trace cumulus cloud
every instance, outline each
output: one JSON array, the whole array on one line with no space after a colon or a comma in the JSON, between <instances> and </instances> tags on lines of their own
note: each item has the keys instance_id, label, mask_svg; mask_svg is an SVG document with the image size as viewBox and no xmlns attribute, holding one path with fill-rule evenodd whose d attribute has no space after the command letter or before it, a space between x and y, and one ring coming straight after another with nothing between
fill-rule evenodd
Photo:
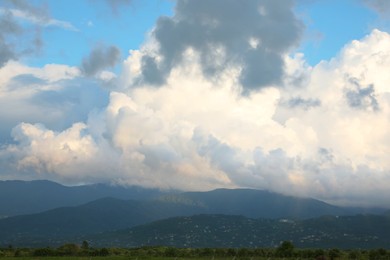
<instances>
[{"instance_id":1,"label":"cumulus cloud","mask_svg":"<svg viewBox=\"0 0 390 260\"><path fill-rule=\"evenodd\" d=\"M42 68L29 67L16 62L10 62L0 70L0 118L1 122L0 131L0 143L9 141L10 137L11 129L21 122L36 123L41 123L54 130L62 130L71 126L74 122L85 121L91 110L105 106L108 100L108 93L93 82L87 81L79 77L80 73L79 68L62 65L47 65Z\"/></svg>"},{"instance_id":2,"label":"cumulus cloud","mask_svg":"<svg viewBox=\"0 0 390 260\"><path fill-rule=\"evenodd\" d=\"M105 69L114 67L120 60L120 50L115 46L103 47L105 46L98 46L92 50L88 57L85 57L82 62L81 67L82 72L87 76L93 76Z\"/></svg>"},{"instance_id":3,"label":"cumulus cloud","mask_svg":"<svg viewBox=\"0 0 390 260\"><path fill-rule=\"evenodd\" d=\"M203 74L208 77L213 77L232 66L240 66L240 72L239 80L245 91L249 91L280 82L283 74L284 61L283 55L298 43L304 26L295 16L293 12L293 1L248 1L244 3L231 0L196 1L178 0L173 17L160 17L150 37L157 43L157 52L148 53L142 58L141 71L141 81L148 84L161 85L173 68L180 65L189 49L193 50L199 54Z\"/></svg>"},{"instance_id":4,"label":"cumulus cloud","mask_svg":"<svg viewBox=\"0 0 390 260\"><path fill-rule=\"evenodd\" d=\"M121 55L115 46L97 46L83 61L80 68L61 65L48 65L42 68L32 68L6 59L0 70L0 133L2 137L0 152L1 178L40 179L44 178L70 184L94 182L109 182L167 189L202 190L224 187L246 187L272 190L292 195L310 196L336 203L387 206L390 195L390 142L388 135L390 128L390 34L375 30L364 38L347 44L334 59L310 67L302 54L288 56L288 52L299 40L303 27L292 11L293 1L247 1L238 3L232 0L196 1L179 0L173 17L161 17L150 34L150 39L138 50L133 50L123 65L123 73L117 80L119 87L110 92L99 87L88 76L109 79L114 76L104 69L116 66ZM6 24L6 19L2 26L16 35L17 23ZM119 1L109 3L115 7L131 1Z\"/></svg>"},{"instance_id":5,"label":"cumulus cloud","mask_svg":"<svg viewBox=\"0 0 390 260\"><path fill-rule=\"evenodd\" d=\"M346 45L337 58L312 67L302 66L306 79L301 87L293 87L288 79L282 89L278 86L266 88L245 96L240 95L241 83L239 70L223 71L217 80L210 80L203 72L201 59L197 53L188 54L180 67L174 67L165 82L160 88L131 88L123 92L111 92L107 106L88 114L88 120L72 125L65 129L54 131L40 124L22 123L16 126L12 132L14 143L6 146L0 152L2 163L25 178L37 176L69 183L109 181L153 187L189 190L206 190L219 187L245 187L266 189L289 194L315 197L339 204L387 206L389 195L390 164L387 156L390 152L388 133L390 129L390 77L386 69L390 66L390 34L374 30L369 36ZM286 57L291 68L286 68L286 79L295 76L297 64L302 64L302 56ZM130 56L126 68L130 69L139 66L139 59ZM379 109L372 109L374 96ZM143 57L137 52L133 52L134 56Z\"/></svg>"}]
</instances>

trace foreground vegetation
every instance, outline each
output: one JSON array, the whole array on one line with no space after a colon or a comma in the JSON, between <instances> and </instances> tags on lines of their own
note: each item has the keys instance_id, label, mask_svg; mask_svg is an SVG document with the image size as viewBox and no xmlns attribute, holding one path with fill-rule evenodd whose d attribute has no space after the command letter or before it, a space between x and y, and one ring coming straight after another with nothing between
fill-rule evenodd
<instances>
[{"instance_id":1,"label":"foreground vegetation","mask_svg":"<svg viewBox=\"0 0 390 260\"><path fill-rule=\"evenodd\" d=\"M383 249L361 250L357 249L353 250L327 249L301 249L295 248L291 242L285 241L275 248L184 248L162 247L117 248L93 248L89 247L88 242L84 241L81 245L73 244L66 244L57 248L14 248L10 246L6 248L0 248L0 259L4 259L17 258L18 260L29 259L43 259L47 260L70 259L78 260L97 259L108 260L113 259L117 260L126 259L204 259L251 259L253 260L270 259L338 259L381 260L390 259L390 250Z\"/></svg>"}]
</instances>

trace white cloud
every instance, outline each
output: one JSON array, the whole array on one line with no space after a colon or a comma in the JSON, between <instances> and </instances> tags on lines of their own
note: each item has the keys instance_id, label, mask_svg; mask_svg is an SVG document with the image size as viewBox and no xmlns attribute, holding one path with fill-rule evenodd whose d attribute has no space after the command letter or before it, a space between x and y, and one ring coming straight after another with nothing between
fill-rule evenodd
<instances>
[{"instance_id":1,"label":"white cloud","mask_svg":"<svg viewBox=\"0 0 390 260\"><path fill-rule=\"evenodd\" d=\"M239 69L232 67L212 79L204 77L196 52L187 52L181 66L173 69L162 87L156 88L149 86L134 88L123 87L124 92L111 92L108 106L101 110L92 112L84 123L77 123L64 130L55 132L40 125L23 123L14 128L13 133L16 143L5 147L0 153L0 158L22 174L35 174L56 180L70 182L110 181L154 187L194 190L203 190L220 187L247 187L267 189L290 194L311 196L338 203L379 205L386 206L390 197L390 164L388 157L390 150L390 77L387 70L390 66L390 34L375 30L362 40L350 42L335 58L312 67L307 66L302 55L286 58L286 75L283 86L269 86L247 96L240 95L242 87L239 80ZM133 52L123 67L132 73L125 72L121 79L123 86L129 86L140 72L139 65L142 50ZM372 99L377 103L377 109L372 109Z\"/></svg>"},{"instance_id":2,"label":"white cloud","mask_svg":"<svg viewBox=\"0 0 390 260\"><path fill-rule=\"evenodd\" d=\"M9 142L11 129L21 122L36 123L41 123L54 130L62 130L69 127L75 122L86 119L92 108L99 108L105 105L108 99L108 93L102 89L94 82L90 82L80 78L81 72L77 67L72 67L64 65L48 64L41 68L31 67L23 65L17 62L10 62L0 69L0 142Z\"/></svg>"},{"instance_id":3,"label":"white cloud","mask_svg":"<svg viewBox=\"0 0 390 260\"><path fill-rule=\"evenodd\" d=\"M24 20L40 26L49 27L51 26L60 28L71 31L80 31L76 27L69 22L67 21L58 20L47 16L39 16L35 13L26 11L27 10L15 9L8 9L7 11L11 12L12 15L16 18ZM5 12L5 9L0 9L0 12L3 13Z\"/></svg>"}]
</instances>

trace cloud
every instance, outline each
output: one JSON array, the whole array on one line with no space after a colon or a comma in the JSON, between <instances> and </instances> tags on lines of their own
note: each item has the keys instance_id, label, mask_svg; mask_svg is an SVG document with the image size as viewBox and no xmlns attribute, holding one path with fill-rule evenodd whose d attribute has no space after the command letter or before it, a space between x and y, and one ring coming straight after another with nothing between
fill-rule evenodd
<instances>
[{"instance_id":1,"label":"cloud","mask_svg":"<svg viewBox=\"0 0 390 260\"><path fill-rule=\"evenodd\" d=\"M362 0L364 4L371 8L372 9L377 12L383 17L387 19L390 18L390 5L389 1L385 0Z\"/></svg>"},{"instance_id":2,"label":"cloud","mask_svg":"<svg viewBox=\"0 0 390 260\"><path fill-rule=\"evenodd\" d=\"M0 68L4 66L8 61L14 59L15 55L11 46L5 42L4 41L2 37L0 35Z\"/></svg>"},{"instance_id":3,"label":"cloud","mask_svg":"<svg viewBox=\"0 0 390 260\"><path fill-rule=\"evenodd\" d=\"M321 101L318 99L308 98L310 99L305 99L301 97L297 96L299 97L293 97L291 98L287 101L281 101L281 105L284 105L290 108L295 108L299 107L305 109L303 110L307 110L311 108L320 106L321 105Z\"/></svg>"},{"instance_id":4,"label":"cloud","mask_svg":"<svg viewBox=\"0 0 390 260\"><path fill-rule=\"evenodd\" d=\"M108 103L108 93L95 82L88 81L79 77L80 73L79 68L62 65L47 65L42 68L36 68L25 66L16 62L10 62L0 70L0 119L2 123L0 127L0 143L9 142L10 138L11 129L21 122L36 123L41 123L53 130L60 131L69 127L75 122L86 120L91 110L103 107Z\"/></svg>"},{"instance_id":5,"label":"cloud","mask_svg":"<svg viewBox=\"0 0 390 260\"><path fill-rule=\"evenodd\" d=\"M291 195L309 196L340 204L382 206L387 206L390 195L390 142L388 136L390 129L390 46L390 34L375 30L364 38L350 42L331 61L324 61L312 67L307 65L302 54L287 55L299 40L303 25L292 13L293 1L263 1L190 1L178 0L174 17L161 17L150 35L150 39L138 50L133 50L123 64L123 73L114 81L120 85L110 92L98 85L96 78L111 80L114 74L104 70L119 63L120 53L115 46L97 46L83 61L80 68L61 65L48 65L42 68L33 68L8 60L0 69L0 163L2 170L0 178L48 179L70 184L98 182L110 182L166 189L203 190L224 187L246 187L271 190Z\"/></svg>"},{"instance_id":6,"label":"cloud","mask_svg":"<svg viewBox=\"0 0 390 260\"><path fill-rule=\"evenodd\" d=\"M37 6L31 5L28 1L18 0L14 0L10 1L2 1L0 7L0 68L6 64L9 60L16 60L21 56L39 52L43 45L43 41L41 37L41 27L59 27L66 30L79 31L71 23L55 19L50 16L46 8L42 6Z\"/></svg>"},{"instance_id":7,"label":"cloud","mask_svg":"<svg viewBox=\"0 0 390 260\"><path fill-rule=\"evenodd\" d=\"M157 53L146 54L141 65L141 78L144 83L156 85L161 85L161 79L165 79L172 69L183 61L188 50L193 50L199 54L203 74L209 77L213 77L232 66L240 66L241 70L239 79L244 88L248 91L261 88L268 85L279 83L283 74L284 60L282 56L298 43L303 29L303 24L295 16L293 12L293 1L250 1L243 3L231 0L196 1L178 0L173 17L160 17L151 35L157 46Z\"/></svg>"},{"instance_id":8,"label":"cloud","mask_svg":"<svg viewBox=\"0 0 390 260\"><path fill-rule=\"evenodd\" d=\"M285 85L265 88L245 96L240 95L240 70L222 71L218 80L210 80L202 71L202 62L197 55L187 56L180 67L174 67L165 82L160 88L132 88L119 92L111 92L107 106L89 113L86 119L55 131L41 124L31 123L19 123L12 131L13 143L4 146L0 153L0 159L7 172L17 172L21 178L46 178L67 183L94 182L110 182L167 189L204 190L221 187L246 187L272 190L293 195L310 196L340 204L357 205L386 206L390 195L390 165L387 156L390 152L388 133L390 129L390 77L388 73L390 34L375 30L365 38L346 45L337 58L308 68L302 61L302 56L286 57ZM68 101L60 98L63 94L43 90L31 100L43 105L45 100L53 100L52 108L58 102L63 108ZM297 71L303 71L306 78L298 88L290 83ZM125 68L134 69L139 63L131 64L141 56L138 52L133 52ZM373 110L371 96L375 98L379 109ZM37 79L35 85L48 84ZM24 76L17 80L34 81Z\"/></svg>"},{"instance_id":9,"label":"cloud","mask_svg":"<svg viewBox=\"0 0 390 260\"><path fill-rule=\"evenodd\" d=\"M21 29L19 25L15 22L11 13L10 12L2 11L4 12L0 12L0 68L6 64L9 60L15 59L16 55L14 49L11 44L7 42L6 38L10 35L16 35L20 34L22 30Z\"/></svg>"},{"instance_id":10,"label":"cloud","mask_svg":"<svg viewBox=\"0 0 390 260\"><path fill-rule=\"evenodd\" d=\"M374 111L378 111L379 107L378 101L375 96L375 90L373 84L368 85L370 86L364 87L360 86L359 81L355 79L351 79L349 80L352 86L352 88L347 88L346 91L345 95L349 105L354 108L359 109Z\"/></svg>"},{"instance_id":11,"label":"cloud","mask_svg":"<svg viewBox=\"0 0 390 260\"><path fill-rule=\"evenodd\" d=\"M114 67L120 60L120 50L115 46L103 47L105 46L100 46L93 49L89 55L89 56L84 58L81 65L81 71L87 76L93 76L105 69Z\"/></svg>"}]
</instances>

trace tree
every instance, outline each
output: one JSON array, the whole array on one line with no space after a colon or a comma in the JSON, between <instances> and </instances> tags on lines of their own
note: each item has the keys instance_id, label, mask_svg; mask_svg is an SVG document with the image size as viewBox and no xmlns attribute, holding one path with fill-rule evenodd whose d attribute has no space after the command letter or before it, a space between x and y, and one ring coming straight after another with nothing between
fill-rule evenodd
<instances>
[{"instance_id":1,"label":"tree","mask_svg":"<svg viewBox=\"0 0 390 260\"><path fill-rule=\"evenodd\" d=\"M60 255L70 256L74 256L78 254L79 250L80 249L78 245L70 243L69 244L65 244L58 248L58 251Z\"/></svg>"},{"instance_id":2,"label":"tree","mask_svg":"<svg viewBox=\"0 0 390 260\"><path fill-rule=\"evenodd\" d=\"M341 256L341 251L338 249L331 249L330 251L329 249L328 255L331 260L335 260L337 258Z\"/></svg>"},{"instance_id":3,"label":"tree","mask_svg":"<svg viewBox=\"0 0 390 260\"><path fill-rule=\"evenodd\" d=\"M90 249L89 248L89 243L88 242L84 240L82 243L81 248L81 249L86 250Z\"/></svg>"},{"instance_id":4,"label":"tree","mask_svg":"<svg viewBox=\"0 0 390 260\"><path fill-rule=\"evenodd\" d=\"M294 245L289 241L283 241L280 246L276 249L276 254L277 256L286 257L291 257L293 254L294 249Z\"/></svg>"}]
</instances>

